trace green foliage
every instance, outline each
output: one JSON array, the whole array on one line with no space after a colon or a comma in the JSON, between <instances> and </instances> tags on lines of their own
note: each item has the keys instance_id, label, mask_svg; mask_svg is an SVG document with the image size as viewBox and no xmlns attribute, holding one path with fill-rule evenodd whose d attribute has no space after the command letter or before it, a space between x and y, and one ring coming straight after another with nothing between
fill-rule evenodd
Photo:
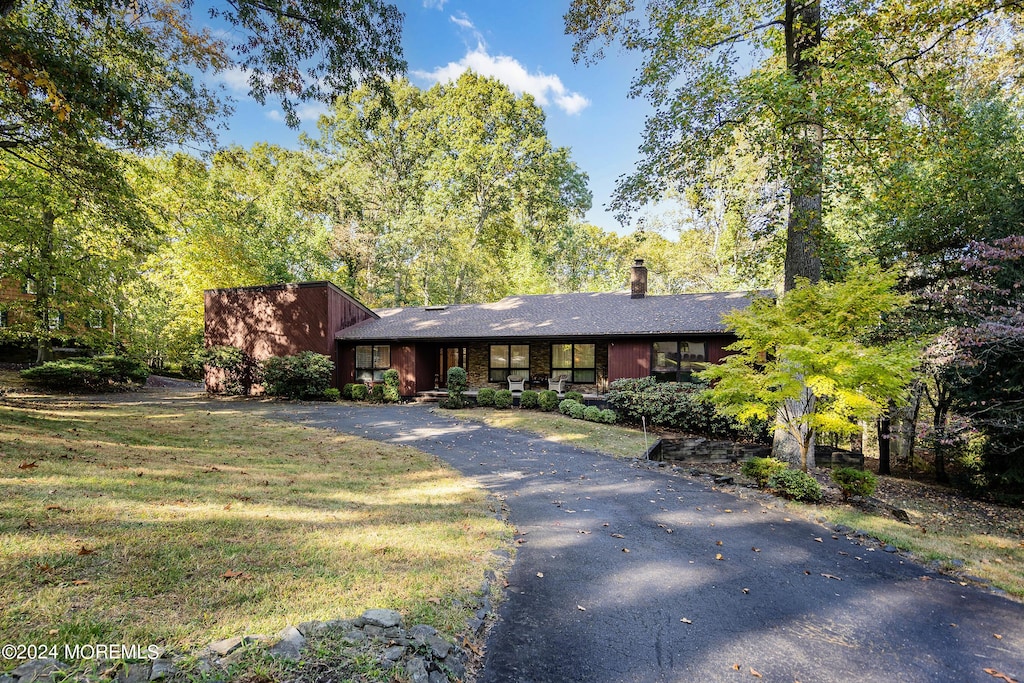
<instances>
[{"instance_id":1,"label":"green foliage","mask_svg":"<svg viewBox=\"0 0 1024 683\"><path fill-rule=\"evenodd\" d=\"M351 393L352 399L355 401L366 401L369 397L369 389L365 384L357 383L352 386Z\"/></svg>"},{"instance_id":2,"label":"green foliage","mask_svg":"<svg viewBox=\"0 0 1024 683\"><path fill-rule=\"evenodd\" d=\"M559 404L559 411L563 414L571 417L575 419L583 419L586 411L586 406L578 401L571 399L563 399Z\"/></svg>"},{"instance_id":3,"label":"green foliage","mask_svg":"<svg viewBox=\"0 0 1024 683\"><path fill-rule=\"evenodd\" d=\"M743 475L754 479L759 487L765 488L773 475L789 468L787 463L772 457L754 457L742 463L741 472Z\"/></svg>"},{"instance_id":4,"label":"green foliage","mask_svg":"<svg viewBox=\"0 0 1024 683\"><path fill-rule=\"evenodd\" d=\"M807 502L816 502L822 499L822 489L815 478L803 471L788 468L774 473L768 481L767 486L776 493L792 500Z\"/></svg>"},{"instance_id":5,"label":"green foliage","mask_svg":"<svg viewBox=\"0 0 1024 683\"><path fill-rule=\"evenodd\" d=\"M872 472L849 467L832 470L830 475L832 480L839 487L844 499L848 500L851 496L859 496L864 497L873 494L877 486L877 478Z\"/></svg>"},{"instance_id":6,"label":"green foliage","mask_svg":"<svg viewBox=\"0 0 1024 683\"><path fill-rule=\"evenodd\" d=\"M595 406L586 406L583 415L583 419L594 422L601 422L601 410Z\"/></svg>"},{"instance_id":7,"label":"green foliage","mask_svg":"<svg viewBox=\"0 0 1024 683\"><path fill-rule=\"evenodd\" d=\"M375 383L369 393L369 400L373 403L383 403L385 399L384 390L384 385L379 383Z\"/></svg>"},{"instance_id":8,"label":"green foliage","mask_svg":"<svg viewBox=\"0 0 1024 683\"><path fill-rule=\"evenodd\" d=\"M100 391L123 391L144 383L149 375L149 369L144 363L125 357L108 356L104 357L74 359L48 362L22 371L19 376L33 384L52 389L95 392Z\"/></svg>"},{"instance_id":9,"label":"green foliage","mask_svg":"<svg viewBox=\"0 0 1024 683\"><path fill-rule=\"evenodd\" d=\"M544 390L540 392L538 402L539 407L542 411L551 412L559 407L559 401L558 392L551 390Z\"/></svg>"},{"instance_id":10,"label":"green foliage","mask_svg":"<svg viewBox=\"0 0 1024 683\"><path fill-rule=\"evenodd\" d=\"M503 389L496 392L493 398L495 407L499 409L507 409L513 406L513 396L511 391L507 389Z\"/></svg>"},{"instance_id":11,"label":"green foliage","mask_svg":"<svg viewBox=\"0 0 1024 683\"><path fill-rule=\"evenodd\" d=\"M331 387L324 390L323 395L323 399L327 401L333 402L337 402L341 397L341 392L337 388Z\"/></svg>"},{"instance_id":12,"label":"green foliage","mask_svg":"<svg viewBox=\"0 0 1024 683\"><path fill-rule=\"evenodd\" d=\"M918 346L911 342L872 343L868 338L890 313L906 303L906 299L894 293L895 273L881 271L876 265L866 265L853 268L844 282L811 285L804 281L777 301L761 298L746 308L723 316L740 340L728 347L734 353L701 373L701 377L714 385L703 394L724 413L746 423L780 418L782 427L800 444L802 470L814 465L810 447L815 433L853 434L860 430L858 421L871 421L890 401L900 399L918 361Z\"/></svg>"},{"instance_id":13,"label":"green foliage","mask_svg":"<svg viewBox=\"0 0 1024 683\"><path fill-rule=\"evenodd\" d=\"M347 400L353 400L353 390L356 385L352 383L346 383L343 387L341 393L341 397Z\"/></svg>"},{"instance_id":14,"label":"green foliage","mask_svg":"<svg viewBox=\"0 0 1024 683\"><path fill-rule=\"evenodd\" d=\"M400 376L397 369L391 368L383 372L383 401L389 403L397 403L401 401L400 386Z\"/></svg>"},{"instance_id":15,"label":"green foliage","mask_svg":"<svg viewBox=\"0 0 1024 683\"><path fill-rule=\"evenodd\" d=\"M477 405L484 407L493 407L495 404L495 396L496 390L490 387L484 387L479 389L477 395Z\"/></svg>"},{"instance_id":16,"label":"green foliage","mask_svg":"<svg viewBox=\"0 0 1024 683\"><path fill-rule=\"evenodd\" d=\"M214 345L199 353L197 357L202 359L203 364L224 371L220 389L222 393L229 395L250 395L253 385L258 384L262 379L260 363L237 347L226 345ZM212 391L213 387L206 387Z\"/></svg>"},{"instance_id":17,"label":"green foliage","mask_svg":"<svg viewBox=\"0 0 1024 683\"><path fill-rule=\"evenodd\" d=\"M449 368L446 375L448 394L447 398L439 403L440 407L452 409L459 409L465 407L467 403L463 395L468 385L467 373L463 368L456 366Z\"/></svg>"},{"instance_id":18,"label":"green foliage","mask_svg":"<svg viewBox=\"0 0 1024 683\"><path fill-rule=\"evenodd\" d=\"M711 405L701 399L702 393L708 386L704 383L692 383L659 382L652 377L619 379L612 382L607 397L608 402L626 422L640 424L644 418L648 425L666 427L694 434L700 434L715 438L734 438L747 435L764 435L764 426L755 424L748 432L735 422L722 415Z\"/></svg>"},{"instance_id":19,"label":"green foliage","mask_svg":"<svg viewBox=\"0 0 1024 683\"><path fill-rule=\"evenodd\" d=\"M607 424L615 424L618 420L618 416L614 410L608 409L602 409L600 412L600 422Z\"/></svg>"},{"instance_id":20,"label":"green foliage","mask_svg":"<svg viewBox=\"0 0 1024 683\"><path fill-rule=\"evenodd\" d=\"M564 399L573 400L582 403L583 401L583 393L576 391L568 391L564 393Z\"/></svg>"},{"instance_id":21,"label":"green foliage","mask_svg":"<svg viewBox=\"0 0 1024 683\"><path fill-rule=\"evenodd\" d=\"M520 407L524 409L535 409L539 407L539 392L532 390L524 390L520 395Z\"/></svg>"},{"instance_id":22,"label":"green foliage","mask_svg":"<svg viewBox=\"0 0 1024 683\"><path fill-rule=\"evenodd\" d=\"M328 356L310 351L306 351L295 355L280 357L271 357L263 361L262 366L264 388L268 395L296 399L315 399L323 396L325 390L329 388L335 365Z\"/></svg>"}]
</instances>

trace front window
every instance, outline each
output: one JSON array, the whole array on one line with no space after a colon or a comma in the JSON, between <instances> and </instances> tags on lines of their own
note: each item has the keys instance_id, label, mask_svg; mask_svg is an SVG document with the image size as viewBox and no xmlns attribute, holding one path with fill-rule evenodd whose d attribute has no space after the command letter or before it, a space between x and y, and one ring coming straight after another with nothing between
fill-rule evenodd
<instances>
[{"instance_id":1,"label":"front window","mask_svg":"<svg viewBox=\"0 0 1024 683\"><path fill-rule=\"evenodd\" d=\"M652 359L651 374L659 381L691 382L693 373L705 368L706 363L706 350L704 342L684 341L655 341L652 346Z\"/></svg>"},{"instance_id":2,"label":"front window","mask_svg":"<svg viewBox=\"0 0 1024 683\"><path fill-rule=\"evenodd\" d=\"M561 375L565 375L570 383L592 383L596 382L595 344L552 344L552 358L551 377L555 378Z\"/></svg>"},{"instance_id":3,"label":"front window","mask_svg":"<svg viewBox=\"0 0 1024 683\"><path fill-rule=\"evenodd\" d=\"M383 381L383 373L391 366L389 345L360 345L355 348L355 380L363 382L378 382Z\"/></svg>"},{"instance_id":4,"label":"front window","mask_svg":"<svg viewBox=\"0 0 1024 683\"><path fill-rule=\"evenodd\" d=\"M508 377L519 379L529 379L530 371L529 345L490 345L489 382L505 382Z\"/></svg>"}]
</instances>

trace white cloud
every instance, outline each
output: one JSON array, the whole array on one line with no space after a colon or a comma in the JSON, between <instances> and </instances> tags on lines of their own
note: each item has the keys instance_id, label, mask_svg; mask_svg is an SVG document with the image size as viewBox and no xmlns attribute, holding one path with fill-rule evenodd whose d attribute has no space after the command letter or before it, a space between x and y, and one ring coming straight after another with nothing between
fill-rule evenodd
<instances>
[{"instance_id":1,"label":"white cloud","mask_svg":"<svg viewBox=\"0 0 1024 683\"><path fill-rule=\"evenodd\" d=\"M273 109L266 112L265 116L272 121L276 122L283 123L285 119L284 115L282 111L278 109Z\"/></svg>"},{"instance_id":2,"label":"white cloud","mask_svg":"<svg viewBox=\"0 0 1024 683\"><path fill-rule=\"evenodd\" d=\"M249 81L249 72L239 66L234 66L223 70L213 76L215 81L225 86L229 92L240 95L244 94L248 94L250 88Z\"/></svg>"},{"instance_id":3,"label":"white cloud","mask_svg":"<svg viewBox=\"0 0 1024 683\"><path fill-rule=\"evenodd\" d=\"M320 116L329 114L330 110L330 106L325 103L319 102L304 102L296 106L296 112L301 122L314 122L318 121ZM265 112L265 117L270 120L276 122L283 123L285 119L284 113L279 109L275 108Z\"/></svg>"},{"instance_id":4,"label":"white cloud","mask_svg":"<svg viewBox=\"0 0 1024 683\"><path fill-rule=\"evenodd\" d=\"M431 9L443 10L444 6L449 0L423 0L423 7Z\"/></svg>"},{"instance_id":5,"label":"white cloud","mask_svg":"<svg viewBox=\"0 0 1024 683\"><path fill-rule=\"evenodd\" d=\"M539 71L531 73L514 58L502 55L493 56L488 53L485 45L478 43L477 47L471 50L460 60L435 69L431 71L413 71L413 76L433 82L447 82L457 80L460 75L470 69L479 74L498 79L518 94L525 93L531 94L540 106L545 107L553 104L568 114L573 115L577 114L589 105L590 101L582 95L568 90L557 75L549 75Z\"/></svg>"}]
</instances>

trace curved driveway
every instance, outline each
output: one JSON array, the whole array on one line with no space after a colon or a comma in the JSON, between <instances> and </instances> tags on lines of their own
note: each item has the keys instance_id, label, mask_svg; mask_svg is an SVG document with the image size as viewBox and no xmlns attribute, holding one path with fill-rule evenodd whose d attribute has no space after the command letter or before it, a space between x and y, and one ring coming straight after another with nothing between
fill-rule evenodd
<instances>
[{"instance_id":1,"label":"curved driveway","mask_svg":"<svg viewBox=\"0 0 1024 683\"><path fill-rule=\"evenodd\" d=\"M392 443L411 445L440 457L506 502L517 532L517 557L508 577L507 597L488 640L483 682L769 681L814 683L835 681L970 682L1024 681L1024 605L971 586L963 586L896 555L791 515L768 499L738 497L715 490L705 482L539 439L535 436L455 420L422 406L383 407L267 403L247 405L266 414Z\"/></svg>"}]
</instances>

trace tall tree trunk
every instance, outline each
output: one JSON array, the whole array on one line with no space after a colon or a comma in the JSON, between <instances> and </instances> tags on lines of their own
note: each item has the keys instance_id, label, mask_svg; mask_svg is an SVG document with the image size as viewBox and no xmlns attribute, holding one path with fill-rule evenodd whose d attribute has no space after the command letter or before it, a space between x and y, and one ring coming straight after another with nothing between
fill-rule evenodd
<instances>
[{"instance_id":1,"label":"tall tree trunk","mask_svg":"<svg viewBox=\"0 0 1024 683\"><path fill-rule=\"evenodd\" d=\"M905 464L912 462L916 443L917 426L924 389L924 383L916 379L910 390L910 397L908 403L904 406L891 411L895 425L893 430L895 455L896 462Z\"/></svg>"},{"instance_id":2,"label":"tall tree trunk","mask_svg":"<svg viewBox=\"0 0 1024 683\"><path fill-rule=\"evenodd\" d=\"M53 246L56 215L49 209L45 209L42 215L42 227L43 231L39 244L39 267L34 277L36 291L33 306L37 329L37 363L53 360L53 351L50 333L50 312L53 276Z\"/></svg>"},{"instance_id":3,"label":"tall tree trunk","mask_svg":"<svg viewBox=\"0 0 1024 683\"><path fill-rule=\"evenodd\" d=\"M890 460L891 450L890 446L891 440L891 422L890 418L892 407L890 403L890 406L884 414L880 416L877 422L877 429L879 458L878 475L891 475L891 465Z\"/></svg>"},{"instance_id":4,"label":"tall tree trunk","mask_svg":"<svg viewBox=\"0 0 1024 683\"><path fill-rule=\"evenodd\" d=\"M785 291L794 290L798 276L816 284L821 279L821 264L817 243L821 227L823 175L823 129L814 107L813 100L819 81L818 61L811 51L821 42L820 0L801 1L787 0L785 10L785 31L787 66L795 81L805 90L808 100L804 114L788 124L784 134L789 140L793 169L789 180L790 190L784 286ZM773 453L777 458L792 462L798 457L803 468L814 467L814 441L810 441L810 453L805 457L801 452L803 447L787 430L779 429L775 434ZM794 414L805 401L791 401L779 411Z\"/></svg>"}]
</instances>

